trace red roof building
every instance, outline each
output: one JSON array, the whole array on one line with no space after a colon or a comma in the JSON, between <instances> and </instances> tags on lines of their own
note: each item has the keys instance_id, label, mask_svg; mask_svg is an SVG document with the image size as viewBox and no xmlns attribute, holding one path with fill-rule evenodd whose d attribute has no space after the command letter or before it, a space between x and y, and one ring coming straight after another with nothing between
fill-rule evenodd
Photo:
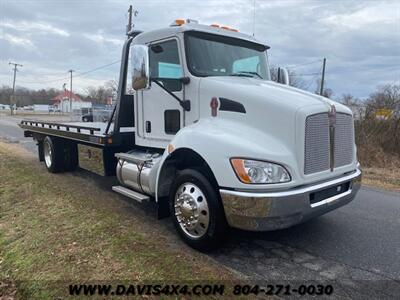
<instances>
[{"instance_id":1,"label":"red roof building","mask_svg":"<svg viewBox=\"0 0 400 300\"><path fill-rule=\"evenodd\" d=\"M55 111L66 112L70 112L71 108L73 110L80 110L83 108L89 108L93 107L91 102L84 101L77 95L66 90L53 98L50 100L53 101L53 106L55 110ZM69 100L71 96L72 101L71 105Z\"/></svg>"},{"instance_id":2,"label":"red roof building","mask_svg":"<svg viewBox=\"0 0 400 300\"><path fill-rule=\"evenodd\" d=\"M53 98L51 100L55 102L55 103L59 102L58 103L65 100L69 100L71 95L72 102L73 101L82 101L82 99L78 96L73 93L72 93L69 91L66 90L64 91Z\"/></svg>"}]
</instances>

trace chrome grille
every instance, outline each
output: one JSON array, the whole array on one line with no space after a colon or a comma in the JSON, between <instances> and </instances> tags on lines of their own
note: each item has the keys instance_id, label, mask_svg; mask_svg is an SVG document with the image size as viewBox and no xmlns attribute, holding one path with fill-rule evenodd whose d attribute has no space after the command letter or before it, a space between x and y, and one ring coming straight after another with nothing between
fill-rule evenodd
<instances>
[{"instance_id":1,"label":"chrome grille","mask_svg":"<svg viewBox=\"0 0 400 300\"><path fill-rule=\"evenodd\" d=\"M322 171L329 169L329 162L330 164L329 155L329 119L327 113L320 113L322 114L317 114L307 117L305 127L305 158L304 173L309 174Z\"/></svg>"},{"instance_id":2,"label":"chrome grille","mask_svg":"<svg viewBox=\"0 0 400 300\"><path fill-rule=\"evenodd\" d=\"M354 136L353 121L351 116L343 113L338 113L336 117L335 137L334 148L334 168L350 164L353 160L353 152Z\"/></svg>"},{"instance_id":3,"label":"chrome grille","mask_svg":"<svg viewBox=\"0 0 400 300\"><path fill-rule=\"evenodd\" d=\"M330 145L329 118L328 113L320 113L306 117L305 129L304 158L304 174L311 174L331 169L330 168ZM334 135L334 167L338 167L350 164L353 160L353 154L354 134L353 121L351 115L341 113L337 113Z\"/></svg>"}]
</instances>

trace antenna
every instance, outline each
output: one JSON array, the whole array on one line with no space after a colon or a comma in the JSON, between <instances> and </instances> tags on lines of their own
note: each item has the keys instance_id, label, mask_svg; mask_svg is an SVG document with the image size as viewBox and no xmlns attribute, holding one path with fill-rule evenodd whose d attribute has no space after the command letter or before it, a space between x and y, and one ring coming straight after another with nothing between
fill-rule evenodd
<instances>
[{"instance_id":1,"label":"antenna","mask_svg":"<svg viewBox=\"0 0 400 300\"><path fill-rule=\"evenodd\" d=\"M326 58L323 59L323 64L322 75L320 89L320 95L323 95L324 88L325 74L326 62Z\"/></svg>"},{"instance_id":2,"label":"antenna","mask_svg":"<svg viewBox=\"0 0 400 300\"><path fill-rule=\"evenodd\" d=\"M253 0L253 34L252 34L254 38L255 34L255 24L256 10L255 8L256 4L256 0Z\"/></svg>"}]
</instances>

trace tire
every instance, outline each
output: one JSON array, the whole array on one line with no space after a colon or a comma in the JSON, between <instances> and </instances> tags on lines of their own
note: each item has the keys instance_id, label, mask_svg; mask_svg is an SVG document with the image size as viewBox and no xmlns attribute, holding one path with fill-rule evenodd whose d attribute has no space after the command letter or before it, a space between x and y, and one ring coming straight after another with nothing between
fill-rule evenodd
<instances>
[{"instance_id":1,"label":"tire","mask_svg":"<svg viewBox=\"0 0 400 300\"><path fill-rule=\"evenodd\" d=\"M47 136L44 140L43 143L44 160L47 170L52 173L57 173L62 171L63 164L62 163L63 161L61 157L62 152L60 150L57 139Z\"/></svg>"},{"instance_id":2,"label":"tire","mask_svg":"<svg viewBox=\"0 0 400 300\"><path fill-rule=\"evenodd\" d=\"M44 161L45 157L44 159L43 141L39 141L37 142L38 150L38 158L40 162Z\"/></svg>"},{"instance_id":3,"label":"tire","mask_svg":"<svg viewBox=\"0 0 400 300\"><path fill-rule=\"evenodd\" d=\"M75 171L78 165L78 157L77 144L73 143L70 142L65 144L63 149L64 155L64 170L67 171Z\"/></svg>"},{"instance_id":4,"label":"tire","mask_svg":"<svg viewBox=\"0 0 400 300\"><path fill-rule=\"evenodd\" d=\"M71 171L75 170L78 164L78 159L77 148L76 144L71 143L64 141L61 139L47 136L43 142L43 148L44 160L47 170L52 173L57 173L65 171Z\"/></svg>"},{"instance_id":5,"label":"tire","mask_svg":"<svg viewBox=\"0 0 400 300\"><path fill-rule=\"evenodd\" d=\"M207 251L216 248L224 241L228 228L220 198L216 188L210 182L201 172L191 169L186 169L178 173L178 174L172 185L169 198L171 216L176 229L181 238L191 247L201 251Z\"/></svg>"}]
</instances>

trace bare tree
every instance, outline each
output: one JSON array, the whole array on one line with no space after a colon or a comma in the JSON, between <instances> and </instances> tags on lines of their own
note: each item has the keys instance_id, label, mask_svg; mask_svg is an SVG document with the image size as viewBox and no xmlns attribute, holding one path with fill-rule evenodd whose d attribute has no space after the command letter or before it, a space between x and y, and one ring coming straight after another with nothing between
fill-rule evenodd
<instances>
[{"instance_id":1,"label":"bare tree","mask_svg":"<svg viewBox=\"0 0 400 300\"><path fill-rule=\"evenodd\" d=\"M348 106L358 105L360 101L360 100L353 96L353 95L346 93L348 94L344 94L338 99L338 103L339 102Z\"/></svg>"},{"instance_id":2,"label":"bare tree","mask_svg":"<svg viewBox=\"0 0 400 300\"><path fill-rule=\"evenodd\" d=\"M388 84L379 86L376 92L372 93L369 97L368 101L368 105L372 106L375 109L392 109L392 110L400 108L400 84Z\"/></svg>"},{"instance_id":3,"label":"bare tree","mask_svg":"<svg viewBox=\"0 0 400 300\"><path fill-rule=\"evenodd\" d=\"M18 86L15 91L15 94L17 101L18 106L24 106L36 104L51 104L51 99L55 97L60 91L53 88L47 89L33 90L26 88ZM5 104L9 104L10 96L12 92L12 88L8 86L2 86L0 89L0 103Z\"/></svg>"},{"instance_id":4,"label":"bare tree","mask_svg":"<svg viewBox=\"0 0 400 300\"><path fill-rule=\"evenodd\" d=\"M288 69L289 77L290 80L289 81L290 86L292 86L301 89L305 89L306 85L304 81L301 77L297 75L295 71L293 70ZM270 68L271 74L271 80L276 81L277 81L278 74L278 70L279 68L275 66L271 66Z\"/></svg>"},{"instance_id":5,"label":"bare tree","mask_svg":"<svg viewBox=\"0 0 400 300\"><path fill-rule=\"evenodd\" d=\"M86 90L86 95L87 95L85 99L86 101L90 101L93 103L106 104L109 97L114 97L114 95L116 95L117 88L115 87L114 83L110 82L107 82L104 86L92 87L88 87Z\"/></svg>"},{"instance_id":6,"label":"bare tree","mask_svg":"<svg viewBox=\"0 0 400 300\"><path fill-rule=\"evenodd\" d=\"M115 80L110 80L106 82L104 86L105 86L106 90L111 94L114 99L116 99L118 90L118 82Z\"/></svg>"},{"instance_id":7,"label":"bare tree","mask_svg":"<svg viewBox=\"0 0 400 300\"><path fill-rule=\"evenodd\" d=\"M375 92L371 93L368 99L363 102L364 114L361 119L355 121L356 142L358 147L358 155L360 160L364 165L369 166L396 168L400 168L400 119L399 115L400 105L400 84L386 84L388 85L379 86Z\"/></svg>"},{"instance_id":8,"label":"bare tree","mask_svg":"<svg viewBox=\"0 0 400 300\"><path fill-rule=\"evenodd\" d=\"M334 93L332 89L328 87L324 87L323 91L322 96L327 98L332 99L334 95ZM316 79L316 88L314 92L314 93L319 95L320 94L321 78L317 78L319 79ZM326 86L326 82L325 81L324 86Z\"/></svg>"}]
</instances>

